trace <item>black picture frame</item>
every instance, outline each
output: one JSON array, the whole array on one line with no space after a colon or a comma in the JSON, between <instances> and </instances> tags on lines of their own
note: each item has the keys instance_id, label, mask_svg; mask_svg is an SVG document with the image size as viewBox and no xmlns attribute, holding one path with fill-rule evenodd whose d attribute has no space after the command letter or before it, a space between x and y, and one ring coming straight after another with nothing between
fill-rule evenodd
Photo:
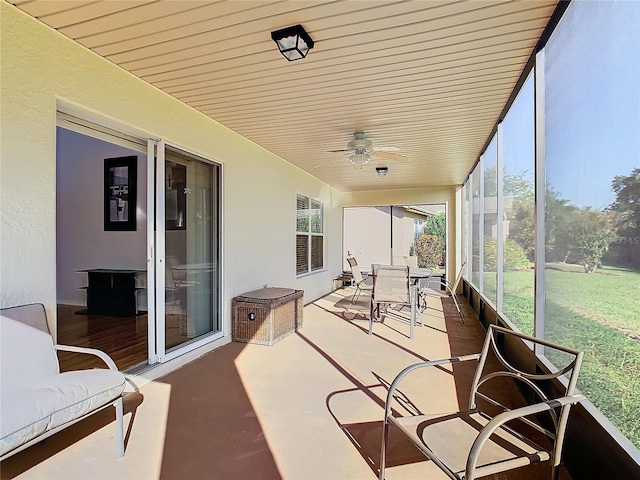
<instances>
[{"instance_id":1,"label":"black picture frame","mask_svg":"<svg viewBox=\"0 0 640 480\"><path fill-rule=\"evenodd\" d=\"M137 181L137 156L125 156L127 157L108 158L104 159L104 231L136 231Z\"/></svg>"}]
</instances>

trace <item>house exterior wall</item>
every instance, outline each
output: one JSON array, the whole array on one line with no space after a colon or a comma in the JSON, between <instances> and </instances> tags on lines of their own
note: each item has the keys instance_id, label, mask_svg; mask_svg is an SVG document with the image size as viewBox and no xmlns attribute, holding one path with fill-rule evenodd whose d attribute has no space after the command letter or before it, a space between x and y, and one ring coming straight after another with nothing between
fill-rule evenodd
<instances>
[{"instance_id":1,"label":"house exterior wall","mask_svg":"<svg viewBox=\"0 0 640 480\"><path fill-rule=\"evenodd\" d=\"M343 269L349 272L350 268L346 258L348 254L354 257L363 271L369 271L372 263L378 263L387 264L391 263L390 253L391 249L389 232L390 206L376 206L372 208L366 208L344 209L344 216L343 240L344 244L343 250L344 254L343 263Z\"/></svg>"},{"instance_id":2,"label":"house exterior wall","mask_svg":"<svg viewBox=\"0 0 640 480\"><path fill-rule=\"evenodd\" d=\"M267 284L305 290L305 303L328 292L332 276L341 270L341 246L342 210L339 192L328 185L112 64L4 2L0 2L2 69L1 73L0 152L0 211L1 215L0 244L0 307L35 302L44 303L53 328L55 323L56 286L56 114L59 102L77 107L96 116L146 133L223 165L223 300L225 331L229 333L231 298ZM297 279L295 272L295 231L296 197L298 193L324 202L325 220L325 270Z\"/></svg>"}]
</instances>

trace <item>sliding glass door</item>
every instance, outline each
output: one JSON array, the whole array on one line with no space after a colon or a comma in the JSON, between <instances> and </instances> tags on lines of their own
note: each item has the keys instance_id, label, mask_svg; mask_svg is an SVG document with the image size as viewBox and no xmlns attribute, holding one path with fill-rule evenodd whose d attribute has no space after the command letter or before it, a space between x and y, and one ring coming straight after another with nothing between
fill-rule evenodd
<instances>
[{"instance_id":1,"label":"sliding glass door","mask_svg":"<svg viewBox=\"0 0 640 480\"><path fill-rule=\"evenodd\" d=\"M221 335L219 263L219 197L219 166L204 159L167 146L160 142L156 162L156 284L157 353L160 361L165 361L183 352L186 347L195 347L211 339L212 335Z\"/></svg>"},{"instance_id":2,"label":"sliding glass door","mask_svg":"<svg viewBox=\"0 0 640 480\"><path fill-rule=\"evenodd\" d=\"M185 152L139 131L114 124L70 106L59 105L57 164L57 300L67 314L58 331L67 326L74 335L80 310L87 316L89 290L77 288L88 270L135 272L135 281L131 286L131 313L121 314L118 322L107 321L105 330L95 330L96 318L112 316L112 313L92 312L92 331L87 338L118 338L107 343L116 347L106 352L115 357L121 368L125 369L163 362L222 336L220 269L220 204L221 166L202 157ZM105 180L106 166L116 163L126 164L137 181L127 185L127 195L138 200L129 202L128 219L137 218L135 222L113 226L113 218L101 215L109 204ZM92 303L112 307L113 300L97 289Z\"/></svg>"}]
</instances>

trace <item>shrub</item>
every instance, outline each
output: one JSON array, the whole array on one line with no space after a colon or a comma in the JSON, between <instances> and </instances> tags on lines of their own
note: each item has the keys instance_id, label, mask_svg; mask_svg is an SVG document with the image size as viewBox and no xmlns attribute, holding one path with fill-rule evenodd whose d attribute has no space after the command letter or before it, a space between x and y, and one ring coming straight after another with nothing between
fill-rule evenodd
<instances>
[{"instance_id":1,"label":"shrub","mask_svg":"<svg viewBox=\"0 0 640 480\"><path fill-rule=\"evenodd\" d=\"M530 262L523 248L513 240L507 238L504 242L503 263L504 270L516 270L530 267ZM484 271L497 271L497 239L493 237L485 237L484 242ZM475 257L478 252L474 252Z\"/></svg>"},{"instance_id":2,"label":"shrub","mask_svg":"<svg viewBox=\"0 0 640 480\"><path fill-rule=\"evenodd\" d=\"M416 252L418 259L418 267L436 268L444 262L444 242L439 236L422 234L418 239L416 245Z\"/></svg>"}]
</instances>

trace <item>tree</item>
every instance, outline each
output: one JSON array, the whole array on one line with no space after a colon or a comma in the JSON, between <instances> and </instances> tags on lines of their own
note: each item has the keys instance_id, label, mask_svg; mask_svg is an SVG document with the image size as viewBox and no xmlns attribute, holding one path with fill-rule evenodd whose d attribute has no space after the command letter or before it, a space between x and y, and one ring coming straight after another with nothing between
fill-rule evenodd
<instances>
[{"instance_id":1,"label":"tree","mask_svg":"<svg viewBox=\"0 0 640 480\"><path fill-rule=\"evenodd\" d=\"M503 270L516 270L529 268L529 261L524 251L520 245L507 237L503 244ZM497 271L497 239L494 237L484 237L483 251L484 255L484 271Z\"/></svg>"},{"instance_id":2,"label":"tree","mask_svg":"<svg viewBox=\"0 0 640 480\"><path fill-rule=\"evenodd\" d=\"M619 262L626 266L633 266L637 268L640 264L640 168L636 168L627 176L615 176L612 182L612 189L616 194L616 200L609 208L615 220L617 237L613 247L617 254Z\"/></svg>"},{"instance_id":3,"label":"tree","mask_svg":"<svg viewBox=\"0 0 640 480\"><path fill-rule=\"evenodd\" d=\"M512 175L505 174L504 189L504 194L513 197L512 210L512 218L510 224L509 238L513 240L523 249L529 260L533 261L535 249L535 201L534 186L532 181L526 178L527 171L523 171L519 173Z\"/></svg>"},{"instance_id":4,"label":"tree","mask_svg":"<svg viewBox=\"0 0 640 480\"><path fill-rule=\"evenodd\" d=\"M532 181L527 178L528 170L523 170L514 174L507 173L503 168L503 194L506 196L512 196L516 198L522 198L529 197L533 198L534 190ZM484 175L484 184L485 182L484 196L487 197L497 196L497 167L490 167L485 170Z\"/></svg>"},{"instance_id":5,"label":"tree","mask_svg":"<svg viewBox=\"0 0 640 480\"><path fill-rule=\"evenodd\" d=\"M536 238L535 231L535 207L533 202L521 199L514 198L512 206L512 217L510 227L509 238L516 242L522 249L529 260L533 261L535 250L535 242Z\"/></svg>"},{"instance_id":6,"label":"tree","mask_svg":"<svg viewBox=\"0 0 640 480\"><path fill-rule=\"evenodd\" d=\"M600 265L603 255L608 249L611 242L616 238L614 224L610 215L587 208L588 209L575 209L571 211L569 215L564 218L566 230L569 252L575 257L576 263L582 264L586 273L591 273L596 266Z\"/></svg>"},{"instance_id":7,"label":"tree","mask_svg":"<svg viewBox=\"0 0 640 480\"><path fill-rule=\"evenodd\" d=\"M568 200L562 199L557 191L555 191L552 185L548 184L546 188L545 197L546 201L545 210L545 224L546 244L545 255L548 262L556 261L567 262L572 262L570 245L571 235L569 231L569 227L573 213L578 210L576 206L570 205Z\"/></svg>"},{"instance_id":8,"label":"tree","mask_svg":"<svg viewBox=\"0 0 640 480\"><path fill-rule=\"evenodd\" d=\"M509 230L509 238L515 241L525 252L529 260L533 260L535 247L534 183L528 177L528 170L523 170L517 173L511 174L505 170L503 174L503 197L512 197L511 216ZM497 197L497 167L492 167L485 170L484 175L485 184L484 197Z\"/></svg>"},{"instance_id":9,"label":"tree","mask_svg":"<svg viewBox=\"0 0 640 480\"><path fill-rule=\"evenodd\" d=\"M423 224L422 228L423 234L428 235L434 235L440 237L444 244L446 236L446 220L445 213L440 213L431 216L427 218Z\"/></svg>"}]
</instances>

